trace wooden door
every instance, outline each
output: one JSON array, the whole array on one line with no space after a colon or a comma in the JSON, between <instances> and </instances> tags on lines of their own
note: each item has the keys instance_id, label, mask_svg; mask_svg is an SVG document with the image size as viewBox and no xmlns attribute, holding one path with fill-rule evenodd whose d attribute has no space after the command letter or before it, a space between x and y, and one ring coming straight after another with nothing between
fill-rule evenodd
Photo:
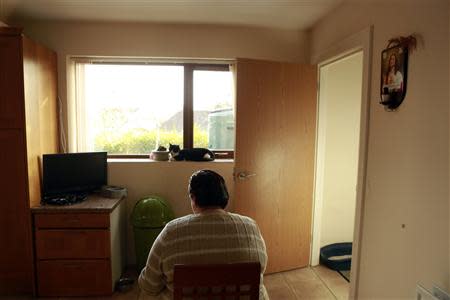
<instances>
[{"instance_id":1,"label":"wooden door","mask_svg":"<svg viewBox=\"0 0 450 300\"><path fill-rule=\"evenodd\" d=\"M236 212L252 217L258 224L266 243L268 258L267 273L277 272L307 266L309 262L310 249L315 140L317 79L315 66L286 63L239 59L237 65L237 83L235 171L235 195L234 206Z\"/></svg>"}]
</instances>

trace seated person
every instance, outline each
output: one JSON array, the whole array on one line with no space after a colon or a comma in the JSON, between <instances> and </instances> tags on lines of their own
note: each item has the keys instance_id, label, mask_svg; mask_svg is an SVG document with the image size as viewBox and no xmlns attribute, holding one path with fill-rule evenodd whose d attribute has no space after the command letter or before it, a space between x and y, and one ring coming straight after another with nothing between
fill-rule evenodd
<instances>
[{"instance_id":1,"label":"seated person","mask_svg":"<svg viewBox=\"0 0 450 300\"><path fill-rule=\"evenodd\" d=\"M262 275L266 267L267 259L265 244L257 225L253 220L247 217L227 212L223 209L227 206L229 197L224 179L214 171L206 170L196 171L191 177L189 184L189 193L193 214L173 220L167 224L155 241L150 251L146 266L142 271L138 280L141 291L139 299L173 299L173 269L175 264L205 264L251 262L260 262L261 266L260 300L268 299L267 293L262 281Z\"/></svg>"}]
</instances>

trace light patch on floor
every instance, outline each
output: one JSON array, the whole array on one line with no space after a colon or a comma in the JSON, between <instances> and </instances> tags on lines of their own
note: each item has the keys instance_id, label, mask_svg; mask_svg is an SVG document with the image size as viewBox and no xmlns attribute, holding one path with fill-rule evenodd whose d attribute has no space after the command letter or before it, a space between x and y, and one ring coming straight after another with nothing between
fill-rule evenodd
<instances>
[{"instance_id":1,"label":"light patch on floor","mask_svg":"<svg viewBox=\"0 0 450 300\"><path fill-rule=\"evenodd\" d=\"M349 288L349 283L338 273L322 266L310 268L305 268L272 274L264 276L264 282L271 300L286 300L309 299L332 300L336 299L341 300L348 300Z\"/></svg>"}]
</instances>

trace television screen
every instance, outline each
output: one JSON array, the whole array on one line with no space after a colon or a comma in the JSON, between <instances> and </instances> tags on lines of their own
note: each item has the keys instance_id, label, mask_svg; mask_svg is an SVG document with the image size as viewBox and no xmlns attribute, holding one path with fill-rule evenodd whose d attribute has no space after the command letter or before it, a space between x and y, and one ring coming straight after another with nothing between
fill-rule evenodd
<instances>
[{"instance_id":1,"label":"television screen","mask_svg":"<svg viewBox=\"0 0 450 300\"><path fill-rule=\"evenodd\" d=\"M43 196L50 196L83 193L90 192L99 188L103 185L107 185L107 152L90 152L88 153L49 154L43 155Z\"/></svg>"}]
</instances>

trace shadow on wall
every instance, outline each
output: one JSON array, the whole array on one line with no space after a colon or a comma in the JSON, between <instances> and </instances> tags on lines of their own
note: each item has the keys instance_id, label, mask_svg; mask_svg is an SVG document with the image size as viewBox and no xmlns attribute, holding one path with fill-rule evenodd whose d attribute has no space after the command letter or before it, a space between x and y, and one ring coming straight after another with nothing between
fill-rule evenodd
<instances>
[{"instance_id":1,"label":"shadow on wall","mask_svg":"<svg viewBox=\"0 0 450 300\"><path fill-rule=\"evenodd\" d=\"M222 162L218 161L210 162L166 162L119 160L108 162L108 180L110 185L122 186L128 188L128 196L126 200L127 214L127 265L135 264L134 240L130 216L136 202L143 197L150 195L159 195L168 201L172 207L176 217L184 216L191 213L191 209L187 191L189 179L193 172L202 169L210 169L215 171L222 175L226 182L230 195L233 195L234 187L234 183L232 177L234 162L230 161ZM228 208L231 212L233 208L233 200L231 196Z\"/></svg>"}]
</instances>

